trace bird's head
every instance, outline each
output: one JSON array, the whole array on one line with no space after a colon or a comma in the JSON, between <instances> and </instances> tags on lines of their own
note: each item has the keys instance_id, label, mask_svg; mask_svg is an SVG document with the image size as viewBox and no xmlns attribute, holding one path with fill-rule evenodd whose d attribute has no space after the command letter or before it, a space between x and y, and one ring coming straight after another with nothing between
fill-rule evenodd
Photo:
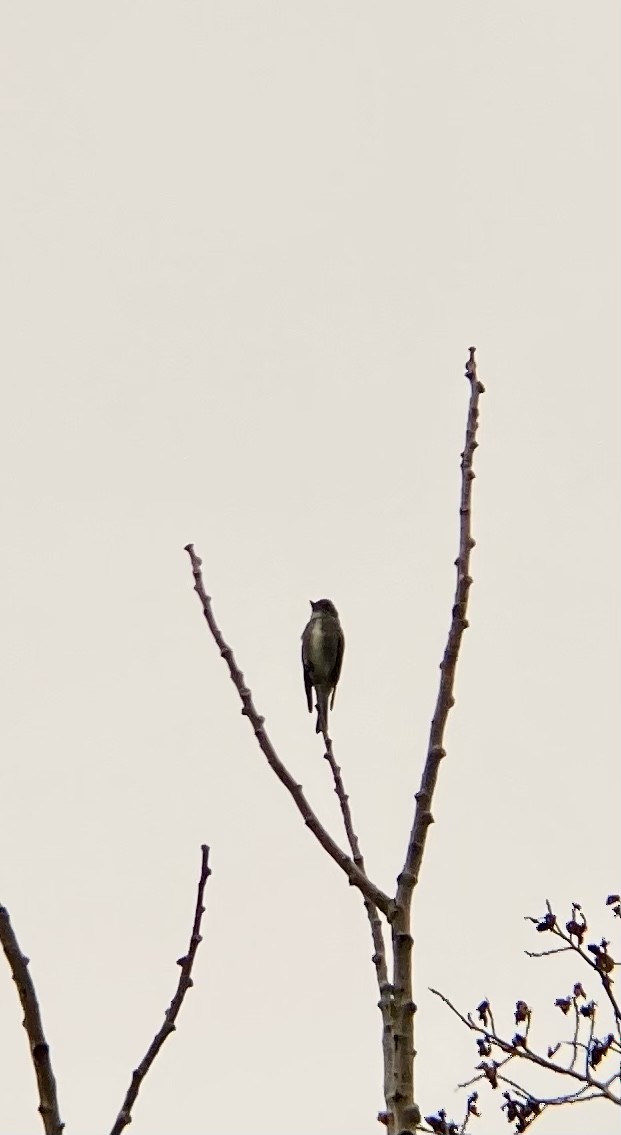
<instances>
[{"instance_id":1,"label":"bird's head","mask_svg":"<svg viewBox=\"0 0 621 1135\"><path fill-rule=\"evenodd\" d=\"M324 598L317 601L310 601L311 606L313 613L326 613L338 618L338 613L332 601Z\"/></svg>"}]
</instances>

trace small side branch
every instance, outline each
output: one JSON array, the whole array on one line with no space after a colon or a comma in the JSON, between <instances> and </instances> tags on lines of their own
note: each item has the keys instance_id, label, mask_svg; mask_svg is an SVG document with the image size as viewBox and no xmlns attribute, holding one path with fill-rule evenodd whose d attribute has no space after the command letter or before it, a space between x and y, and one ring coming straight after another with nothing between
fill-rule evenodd
<instances>
[{"instance_id":1,"label":"small side branch","mask_svg":"<svg viewBox=\"0 0 621 1135\"><path fill-rule=\"evenodd\" d=\"M569 1102L580 1097L583 1091L592 1090L600 1097L621 1106L621 1096L610 1088L618 1076L618 1072L608 1082L595 1079L587 1067L583 1073L572 1066L564 1067L556 1063L549 1057L544 1057L529 1047L525 1038L517 1036L511 1039L501 1037L493 1027L489 1029L483 1024L478 1024L468 1015L464 1015L441 991L431 988L430 992L441 999L467 1028L480 1038L479 1053L490 1058L495 1047L505 1056L502 1061L483 1061L477 1067L478 1075L457 1087L467 1088L478 1082L487 1080L494 1089L501 1080L518 1087L499 1071L511 1060L529 1063L561 1077L565 1077L583 1084L584 1088L552 1100L541 1101L547 1103ZM489 1004L485 1002L479 1006L479 1012L484 1018Z\"/></svg>"},{"instance_id":2,"label":"small side branch","mask_svg":"<svg viewBox=\"0 0 621 1135\"><path fill-rule=\"evenodd\" d=\"M0 907L0 940L17 988L24 1015L23 1024L27 1034L38 1087L39 1099L39 1111L41 1115L46 1135L61 1135L64 1125L60 1118L55 1079L52 1069L49 1047L45 1038L37 996L29 970L29 960L21 951L11 924L9 914L5 907Z\"/></svg>"},{"instance_id":3,"label":"small side branch","mask_svg":"<svg viewBox=\"0 0 621 1135\"><path fill-rule=\"evenodd\" d=\"M350 884L359 888L365 898L375 905L388 918L395 904L380 888L376 886L332 838L320 822L304 795L302 786L297 783L277 754L265 730L263 717L259 715L253 703L252 694L245 683L244 676L238 667L232 650L225 641L213 615L210 598L205 591L201 569L203 560L195 553L193 544L188 544L185 548L190 558L194 580L194 588L200 600L208 627L228 667L231 678L239 694L242 705L242 712L250 722L260 747L270 766L292 797L307 826L324 849L348 877Z\"/></svg>"},{"instance_id":4,"label":"small side branch","mask_svg":"<svg viewBox=\"0 0 621 1135\"><path fill-rule=\"evenodd\" d=\"M524 951L528 957L538 958L548 956L558 953L572 951L599 977L613 1012L617 1037L621 1043L621 1008L612 988L612 973L617 963L607 954L610 943L603 939L600 944L594 943L589 944L586 951L583 947L583 939L589 927L580 903L573 903L571 916L563 929L552 908L550 901L546 900L546 914L539 917L527 916L525 920L534 924L540 933L549 932L564 943L563 947L551 948L540 951Z\"/></svg>"},{"instance_id":5,"label":"small side branch","mask_svg":"<svg viewBox=\"0 0 621 1135\"><path fill-rule=\"evenodd\" d=\"M187 954L178 960L181 971L176 992L166 1012L163 1024L151 1043L141 1063L133 1072L130 1085L117 1118L111 1130L111 1135L118 1135L132 1122L132 1110L145 1077L168 1036L175 1031L177 1018L187 992L192 986L192 970L197 951L202 939L200 933L201 923L204 912L203 899L206 883L211 871L209 867L209 846L201 845L201 866L193 924Z\"/></svg>"}]
</instances>

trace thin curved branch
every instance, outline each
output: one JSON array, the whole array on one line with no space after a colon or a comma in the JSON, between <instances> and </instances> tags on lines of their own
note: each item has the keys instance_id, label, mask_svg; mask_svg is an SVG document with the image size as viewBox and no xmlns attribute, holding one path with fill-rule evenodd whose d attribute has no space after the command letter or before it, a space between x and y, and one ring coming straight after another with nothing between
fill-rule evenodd
<instances>
[{"instance_id":1,"label":"thin curved branch","mask_svg":"<svg viewBox=\"0 0 621 1135\"><path fill-rule=\"evenodd\" d=\"M550 1098L546 1097L535 1096L531 1093L526 1092L524 1088L504 1075L498 1074L498 1081L510 1086L525 1099L536 1100L536 1102L544 1107L552 1107L583 1102L588 1102L592 1100L601 1098L598 1092L593 1092L589 1095L584 1094L591 1090L588 1084L584 1084L580 1089L565 1095Z\"/></svg>"},{"instance_id":2,"label":"thin curved branch","mask_svg":"<svg viewBox=\"0 0 621 1135\"><path fill-rule=\"evenodd\" d=\"M46 1135L61 1135L64 1127L60 1117L55 1078L52 1069L49 1047L45 1038L37 996L29 970L29 960L21 951L11 924L9 914L6 908L0 906L0 940L17 988L24 1015L23 1025L27 1033L33 1066L36 1074L39 1098L39 1111L41 1115Z\"/></svg>"},{"instance_id":3,"label":"thin curved branch","mask_svg":"<svg viewBox=\"0 0 621 1135\"><path fill-rule=\"evenodd\" d=\"M531 1049L527 1048L516 1047L512 1042L501 1038L498 1034L478 1025L468 1016L464 1016L445 995L435 989L430 988L430 992L440 998L469 1030L482 1037L497 1047L511 1058L530 1063L559 1075L568 1077L596 1090L600 1095L615 1104L621 1105L621 1098L611 1091L605 1082L596 1080L587 1069L586 1073L579 1072L572 1068L565 1068L542 1056ZM458 1087L468 1087L480 1080L487 1078L484 1071L481 1076L476 1077Z\"/></svg>"},{"instance_id":4,"label":"thin curved branch","mask_svg":"<svg viewBox=\"0 0 621 1135\"><path fill-rule=\"evenodd\" d=\"M565 946L554 949L542 951L534 951L524 950L525 956L532 958L541 958L565 952L569 952L574 948L569 946Z\"/></svg>"},{"instance_id":5,"label":"thin curved branch","mask_svg":"<svg viewBox=\"0 0 621 1135\"><path fill-rule=\"evenodd\" d=\"M257 711L253 703L251 690L245 685L244 676L238 667L232 650L225 641L213 615L211 599L205 591L201 570L203 560L195 553L193 543L184 547L190 558L194 580L194 588L201 602L205 619L218 648L228 667L231 678L239 694L242 704L242 713L249 719L260 747L270 766L292 797L307 826L327 853L348 877L350 884L359 888L363 895L389 918L394 907L394 901L378 888L332 838L319 820L305 797L303 790L277 755L264 727L264 719Z\"/></svg>"},{"instance_id":6,"label":"thin curved branch","mask_svg":"<svg viewBox=\"0 0 621 1135\"><path fill-rule=\"evenodd\" d=\"M364 896L364 903L369 921L374 952L372 959L375 968L383 1030L382 1037L384 1072L384 1091L385 1099L390 1089L392 1077L392 1015L391 1011L392 993L392 986L389 980L386 958L386 950L381 920L376 905ZM331 738L324 734L325 748L324 756L330 766L333 778L335 791L339 802L348 841L354 862L361 871L366 874L365 866L358 839L354 830L349 798L345 790L340 768L334 757Z\"/></svg>"},{"instance_id":7,"label":"thin curved branch","mask_svg":"<svg viewBox=\"0 0 621 1135\"><path fill-rule=\"evenodd\" d=\"M175 1031L177 1018L187 992L192 986L192 970L197 951L202 939L200 933L201 923L204 912L203 899L206 883L211 873L209 866L209 846L201 845L201 867L192 930L187 954L176 962L181 968L177 989L169 1007L166 1011L163 1024L151 1043L143 1059L133 1073L130 1084L120 1111L111 1130L111 1135L118 1135L132 1122L132 1110L145 1077L168 1036Z\"/></svg>"}]
</instances>

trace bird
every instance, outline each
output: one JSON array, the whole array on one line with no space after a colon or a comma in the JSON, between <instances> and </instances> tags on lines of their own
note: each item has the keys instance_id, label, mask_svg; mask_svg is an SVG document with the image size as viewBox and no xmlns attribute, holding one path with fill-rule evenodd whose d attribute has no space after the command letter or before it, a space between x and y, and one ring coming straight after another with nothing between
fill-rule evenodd
<instances>
[{"instance_id":1,"label":"bird","mask_svg":"<svg viewBox=\"0 0 621 1135\"><path fill-rule=\"evenodd\" d=\"M334 706L335 689L340 677L345 641L337 610L330 599L321 599L316 601L310 601L312 611L310 619L302 634L302 658L304 681L308 709L312 714L312 689L315 688L317 699L317 714L316 733L327 734L328 722L328 704L331 694L330 709Z\"/></svg>"}]
</instances>

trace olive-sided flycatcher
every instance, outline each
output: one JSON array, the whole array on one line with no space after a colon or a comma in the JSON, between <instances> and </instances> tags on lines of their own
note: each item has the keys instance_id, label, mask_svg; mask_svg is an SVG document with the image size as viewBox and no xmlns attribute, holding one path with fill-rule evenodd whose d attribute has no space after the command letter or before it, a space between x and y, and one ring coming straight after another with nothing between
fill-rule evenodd
<instances>
[{"instance_id":1,"label":"olive-sided flycatcher","mask_svg":"<svg viewBox=\"0 0 621 1135\"><path fill-rule=\"evenodd\" d=\"M327 599L321 599L317 601L311 601L312 615L302 635L302 658L305 688L309 713L312 712L312 688L315 688L317 699L317 717L316 732L327 734L328 722L328 703L331 695L330 709L333 707L336 686L340 676L345 642L337 611L333 603Z\"/></svg>"}]
</instances>

